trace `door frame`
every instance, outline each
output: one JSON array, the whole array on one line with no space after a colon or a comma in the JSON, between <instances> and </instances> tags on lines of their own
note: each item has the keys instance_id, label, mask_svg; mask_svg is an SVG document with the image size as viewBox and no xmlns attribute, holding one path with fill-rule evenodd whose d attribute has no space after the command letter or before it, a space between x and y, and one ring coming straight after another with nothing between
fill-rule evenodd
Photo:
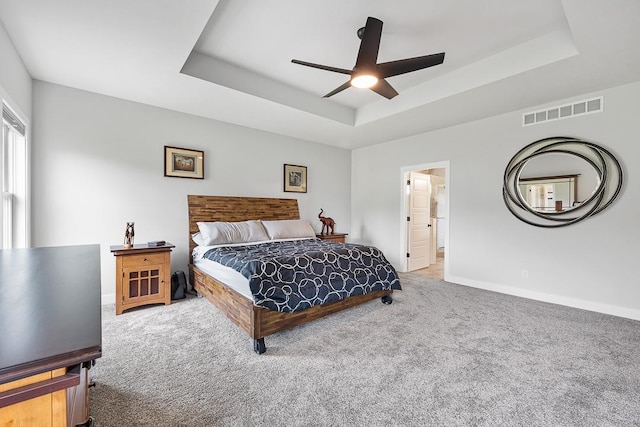
<instances>
[{"instance_id":1,"label":"door frame","mask_svg":"<svg viewBox=\"0 0 640 427\"><path fill-rule=\"evenodd\" d=\"M400 251L401 267L400 271L404 272L408 272L408 261L406 256L408 241L408 225L406 219L408 215L408 204L406 178L406 173L414 171L421 171L429 169L445 169L445 196L447 201L445 211L446 218L445 235L444 277L446 281L449 274L450 245L449 240L450 214L450 161L441 161L437 162L402 167L400 173L400 182L401 186L400 191L401 203L400 216L401 226Z\"/></svg>"}]
</instances>

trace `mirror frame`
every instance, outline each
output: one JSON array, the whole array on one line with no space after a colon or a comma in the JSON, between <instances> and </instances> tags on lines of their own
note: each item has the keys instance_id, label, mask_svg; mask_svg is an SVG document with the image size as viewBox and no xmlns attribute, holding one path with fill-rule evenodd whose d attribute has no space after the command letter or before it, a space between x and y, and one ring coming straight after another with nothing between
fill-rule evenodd
<instances>
[{"instance_id":1,"label":"mirror frame","mask_svg":"<svg viewBox=\"0 0 640 427\"><path fill-rule=\"evenodd\" d=\"M570 137L551 137L535 141L522 149L512 157L505 170L503 181L503 199L509 211L520 220L530 225L547 228L554 228L574 224L598 213L610 206L620 193L622 188L624 179L621 165L615 157L606 149L594 143ZM562 153L579 157L591 165L598 175L599 184L590 197L580 204L571 209L559 211L542 212L531 208L522 196L519 190L519 180L523 169L530 160L549 153Z\"/></svg>"}]
</instances>

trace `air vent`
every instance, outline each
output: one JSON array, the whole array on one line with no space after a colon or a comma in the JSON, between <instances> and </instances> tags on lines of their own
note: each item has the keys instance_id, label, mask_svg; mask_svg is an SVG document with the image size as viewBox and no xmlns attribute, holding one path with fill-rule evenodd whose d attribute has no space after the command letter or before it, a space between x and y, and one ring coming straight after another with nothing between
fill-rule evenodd
<instances>
[{"instance_id":1,"label":"air vent","mask_svg":"<svg viewBox=\"0 0 640 427\"><path fill-rule=\"evenodd\" d=\"M595 113L603 111L603 96L596 98L574 102L575 103L564 105L551 107L547 109L527 113L523 114L523 126L527 126L544 122L572 117L574 116Z\"/></svg>"}]
</instances>

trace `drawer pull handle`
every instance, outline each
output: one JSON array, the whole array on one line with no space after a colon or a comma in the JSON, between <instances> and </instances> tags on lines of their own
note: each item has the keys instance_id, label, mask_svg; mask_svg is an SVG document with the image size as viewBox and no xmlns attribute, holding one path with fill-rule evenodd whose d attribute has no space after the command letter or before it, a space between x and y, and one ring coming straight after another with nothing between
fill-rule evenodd
<instances>
[{"instance_id":1,"label":"drawer pull handle","mask_svg":"<svg viewBox=\"0 0 640 427\"><path fill-rule=\"evenodd\" d=\"M68 388L76 386L80 384L80 375L78 374L68 373L65 375L42 381L34 384L28 385L0 393L0 408L15 404L20 402Z\"/></svg>"},{"instance_id":2,"label":"drawer pull handle","mask_svg":"<svg viewBox=\"0 0 640 427\"><path fill-rule=\"evenodd\" d=\"M147 258L143 258L143 261L147 261Z\"/></svg>"}]
</instances>

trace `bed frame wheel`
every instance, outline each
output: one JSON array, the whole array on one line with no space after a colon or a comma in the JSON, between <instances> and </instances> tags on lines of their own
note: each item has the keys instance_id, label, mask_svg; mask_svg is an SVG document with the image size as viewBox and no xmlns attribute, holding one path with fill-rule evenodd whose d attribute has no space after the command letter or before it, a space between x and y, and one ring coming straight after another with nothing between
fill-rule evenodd
<instances>
[{"instance_id":1,"label":"bed frame wheel","mask_svg":"<svg viewBox=\"0 0 640 427\"><path fill-rule=\"evenodd\" d=\"M258 339L254 339L254 350L257 354L261 354L265 352L266 350L265 341L264 343L264 338L260 338Z\"/></svg>"},{"instance_id":2,"label":"bed frame wheel","mask_svg":"<svg viewBox=\"0 0 640 427\"><path fill-rule=\"evenodd\" d=\"M390 304L393 302L392 297L390 295L386 295L381 298L382 303L389 305Z\"/></svg>"}]
</instances>

